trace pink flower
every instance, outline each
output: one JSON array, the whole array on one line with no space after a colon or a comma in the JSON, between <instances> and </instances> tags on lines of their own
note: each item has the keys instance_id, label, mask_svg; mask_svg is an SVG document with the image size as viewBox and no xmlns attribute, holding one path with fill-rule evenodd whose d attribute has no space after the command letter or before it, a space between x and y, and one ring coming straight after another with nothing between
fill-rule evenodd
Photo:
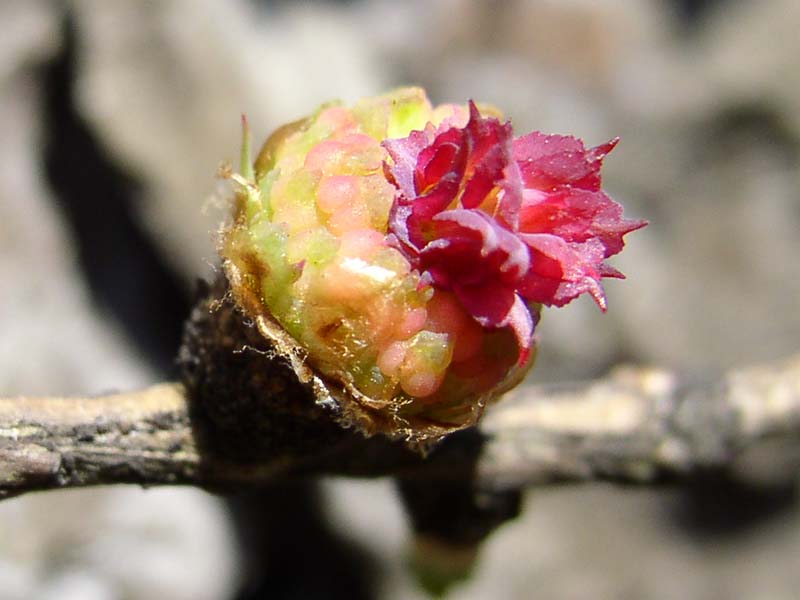
<instances>
[{"instance_id":1,"label":"pink flower","mask_svg":"<svg viewBox=\"0 0 800 600\"><path fill-rule=\"evenodd\" d=\"M388 179L397 189L389 220L390 240L423 276L423 281L443 290L451 290L468 313L484 328L511 327L518 341L520 365L528 359L535 324L528 303L561 306L588 292L603 311L607 308L601 278L624 276L603 261L622 250L624 234L644 226L645 221L623 219L622 208L600 189L602 161L618 140L587 150L580 139L534 132L514 139L511 125L482 115L471 101L468 123L462 128L445 121L440 127L411 132L408 137L383 142L391 160L383 166Z\"/></svg>"}]
</instances>

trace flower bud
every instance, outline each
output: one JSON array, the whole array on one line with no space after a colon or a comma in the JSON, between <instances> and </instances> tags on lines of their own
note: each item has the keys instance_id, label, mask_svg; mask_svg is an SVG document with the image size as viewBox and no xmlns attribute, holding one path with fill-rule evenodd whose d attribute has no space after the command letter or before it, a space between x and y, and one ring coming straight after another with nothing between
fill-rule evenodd
<instances>
[{"instance_id":1,"label":"flower bud","mask_svg":"<svg viewBox=\"0 0 800 600\"><path fill-rule=\"evenodd\" d=\"M327 104L311 116L275 131L251 163L246 131L241 173L229 175L238 185L233 221L222 234L221 254L234 297L302 378L313 378L318 391L340 405L344 420L369 433L380 432L417 441L432 438L475 423L486 403L517 383L533 363L534 329L542 305L561 305L587 291L605 308L600 277L620 275L602 261L622 248L622 235L644 224L622 219L620 207L599 190L601 160L614 143L588 150L578 140L534 133L514 140L510 124L482 114L475 104L432 106L422 90L409 87L351 105Z\"/></svg>"}]
</instances>

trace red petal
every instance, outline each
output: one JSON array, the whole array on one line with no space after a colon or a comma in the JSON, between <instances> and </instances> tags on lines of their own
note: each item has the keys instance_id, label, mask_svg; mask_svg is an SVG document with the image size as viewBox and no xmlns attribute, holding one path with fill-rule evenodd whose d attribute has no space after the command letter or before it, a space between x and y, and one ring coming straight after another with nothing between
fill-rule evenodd
<instances>
[{"instance_id":1,"label":"red petal","mask_svg":"<svg viewBox=\"0 0 800 600\"><path fill-rule=\"evenodd\" d=\"M599 191L601 182L600 168L604 157L617 143L617 139L587 151L582 141L571 136L546 135L536 131L527 135L516 138L513 144L513 157L519 164L525 186L543 190L548 190L567 185L592 191Z\"/></svg>"},{"instance_id":2,"label":"red petal","mask_svg":"<svg viewBox=\"0 0 800 600\"><path fill-rule=\"evenodd\" d=\"M501 185L502 189L498 201L496 209L496 216L509 226L514 231L518 230L520 213L523 197L523 190L521 174L519 167L515 161L510 161L506 166L503 172L503 181Z\"/></svg>"},{"instance_id":3,"label":"red petal","mask_svg":"<svg viewBox=\"0 0 800 600\"><path fill-rule=\"evenodd\" d=\"M474 103L470 101L470 119L465 129L465 140L468 150L468 160L466 166L464 191L460 200L461 205L465 208L476 208L482 203L493 189L501 185L504 179L504 169L511 160L512 141L513 131L510 123L501 124L498 119L482 117Z\"/></svg>"},{"instance_id":4,"label":"red petal","mask_svg":"<svg viewBox=\"0 0 800 600\"><path fill-rule=\"evenodd\" d=\"M604 193L572 188L565 188L552 193L545 193L526 190L523 194L522 206L520 210L519 230L526 233L549 233L560 237L569 242L582 242L595 238L600 240L605 248L605 258L618 253L624 246L623 235L646 225L646 221L627 220L622 217L623 208Z\"/></svg>"},{"instance_id":5,"label":"red petal","mask_svg":"<svg viewBox=\"0 0 800 600\"><path fill-rule=\"evenodd\" d=\"M496 221L481 211L476 210L457 209L440 213L434 218L437 241L443 240L447 243L443 245L429 244L421 253L423 264L446 261L454 271L465 273L463 277L497 280L512 284L516 283L528 270L530 265L528 248L518 236L503 227Z\"/></svg>"},{"instance_id":6,"label":"red petal","mask_svg":"<svg viewBox=\"0 0 800 600\"><path fill-rule=\"evenodd\" d=\"M516 336L519 348L518 364L523 364L527 361L530 351L534 328L534 322L529 310L522 298L511 287L495 286L489 294L484 286L455 286L454 292L462 304L478 323L487 328L495 328L510 327Z\"/></svg>"},{"instance_id":7,"label":"red petal","mask_svg":"<svg viewBox=\"0 0 800 600\"><path fill-rule=\"evenodd\" d=\"M590 294L603 311L607 306L601 278L624 276L602 261L623 249L623 236L647 223L623 218L622 207L600 190L602 160L616 146L617 138L588 150L579 138L534 133L512 140L511 124L481 116L473 101L469 103L470 116L465 128L446 125L413 133L405 140L392 140L384 143L394 164L385 164L386 177L399 189L389 217L390 238L420 272L422 282L454 291L468 312L485 327L512 327L519 341L521 356L528 351L534 322L522 298L548 305L562 306L583 293Z\"/></svg>"},{"instance_id":8,"label":"red petal","mask_svg":"<svg viewBox=\"0 0 800 600\"><path fill-rule=\"evenodd\" d=\"M435 151L421 172L418 167L416 184L417 190L417 194L421 196L426 194L431 186L435 186L446 176L454 172L461 161L458 160L461 149L460 145L454 142L443 142L445 143L430 147Z\"/></svg>"},{"instance_id":9,"label":"red petal","mask_svg":"<svg viewBox=\"0 0 800 600\"><path fill-rule=\"evenodd\" d=\"M416 189L414 184L416 168L420 152L429 145L433 138L433 131L427 130L425 131L412 131L406 138L398 139L386 139L382 144L387 151L392 160L393 164L384 164L384 170L388 179L408 198L416 197Z\"/></svg>"},{"instance_id":10,"label":"red petal","mask_svg":"<svg viewBox=\"0 0 800 600\"><path fill-rule=\"evenodd\" d=\"M532 252L530 271L519 287L520 293L529 300L548 305L563 306L583 293L589 293L604 312L607 306L604 292L600 280L604 274L604 248L598 240L590 240L584 243L569 243L556 236L547 234L523 234L519 236L528 244Z\"/></svg>"}]
</instances>

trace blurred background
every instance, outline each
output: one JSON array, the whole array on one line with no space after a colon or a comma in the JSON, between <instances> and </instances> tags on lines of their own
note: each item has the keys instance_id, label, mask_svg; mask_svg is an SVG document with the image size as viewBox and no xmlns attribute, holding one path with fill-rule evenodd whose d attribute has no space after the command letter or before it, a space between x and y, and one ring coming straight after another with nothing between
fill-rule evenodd
<instances>
[{"instance_id":1,"label":"blurred background","mask_svg":"<svg viewBox=\"0 0 800 600\"><path fill-rule=\"evenodd\" d=\"M800 5L796 0L356 0L345 1L213 0L1 0L0 22L0 394L91 394L137 388L175 375L173 360L196 278L215 274L214 232L224 213L224 189L214 177L217 165L238 155L240 113L247 113L256 139L332 98L351 100L405 84L424 85L435 102L481 100L502 107L517 129L576 134L593 146L619 134L623 140L605 163L605 186L631 217L648 218L651 226L630 236L627 251L612 261L629 279L607 283L610 311L602 316L586 298L544 316L539 361L529 382L591 379L624 362L675 368L702 382L731 367L783 357L799 349L800 311ZM333 481L263 493L255 511L252 497L220 499L195 490L119 488L34 495L0 503L0 599L425 598L403 565L409 531L391 482ZM683 488L652 490L595 485L529 490L521 518L502 526L486 543L473 579L451 589L450 598L790 599L800 590L800 522L793 470L764 470L756 457L732 472L703 474Z\"/></svg>"}]
</instances>

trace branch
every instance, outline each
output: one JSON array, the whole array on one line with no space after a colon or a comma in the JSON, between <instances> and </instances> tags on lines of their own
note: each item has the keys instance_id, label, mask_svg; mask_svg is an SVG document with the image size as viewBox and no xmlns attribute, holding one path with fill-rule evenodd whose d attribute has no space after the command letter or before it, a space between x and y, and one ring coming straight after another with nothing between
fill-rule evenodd
<instances>
[{"instance_id":1,"label":"branch","mask_svg":"<svg viewBox=\"0 0 800 600\"><path fill-rule=\"evenodd\" d=\"M280 479L318 475L430 477L439 481L459 477L474 469L479 487L496 490L557 481L607 480L642 483L689 477L698 469L731 467L744 451L756 448L763 442L783 442L796 453L800 444L800 355L783 362L731 372L712 385L685 385L676 375L660 370L619 368L606 377L586 383L554 386L522 386L490 409L478 429L451 434L424 459L401 443L378 437L366 439L355 433L333 448L309 456L284 454L255 462L232 459L221 449L205 443L191 416L190 404L180 384L161 384L142 391L92 398L0 398L0 498L41 490L105 484L134 483L145 485L180 484L220 490L257 486Z\"/></svg>"}]
</instances>

